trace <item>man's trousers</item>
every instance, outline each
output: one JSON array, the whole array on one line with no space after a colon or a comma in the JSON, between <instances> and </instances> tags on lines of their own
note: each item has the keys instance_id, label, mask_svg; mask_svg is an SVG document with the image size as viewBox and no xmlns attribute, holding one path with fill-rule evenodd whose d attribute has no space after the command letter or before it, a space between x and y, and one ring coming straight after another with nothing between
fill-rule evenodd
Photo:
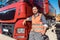
<instances>
[{"instance_id":1,"label":"man's trousers","mask_svg":"<svg viewBox=\"0 0 60 40\"><path fill-rule=\"evenodd\" d=\"M29 40L44 40L43 36L42 35L42 34L37 32L31 31L29 35Z\"/></svg>"}]
</instances>

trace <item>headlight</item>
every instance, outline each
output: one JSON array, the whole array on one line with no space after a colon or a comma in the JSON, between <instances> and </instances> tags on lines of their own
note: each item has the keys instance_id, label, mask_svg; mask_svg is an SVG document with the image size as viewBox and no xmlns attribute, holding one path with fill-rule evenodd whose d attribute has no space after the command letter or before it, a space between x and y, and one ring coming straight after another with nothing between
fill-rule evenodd
<instances>
[{"instance_id":1,"label":"headlight","mask_svg":"<svg viewBox=\"0 0 60 40\"><path fill-rule=\"evenodd\" d=\"M18 28L17 31L17 33L25 33L25 28Z\"/></svg>"}]
</instances>

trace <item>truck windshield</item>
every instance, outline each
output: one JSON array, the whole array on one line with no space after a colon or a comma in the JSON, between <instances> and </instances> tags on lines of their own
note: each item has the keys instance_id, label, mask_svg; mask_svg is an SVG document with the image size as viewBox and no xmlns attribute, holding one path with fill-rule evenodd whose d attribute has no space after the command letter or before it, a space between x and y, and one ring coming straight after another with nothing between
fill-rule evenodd
<instances>
[{"instance_id":1,"label":"truck windshield","mask_svg":"<svg viewBox=\"0 0 60 40\"><path fill-rule=\"evenodd\" d=\"M33 4L36 6L43 7L43 0L33 0ZM31 3L31 0L24 0L25 2L30 3Z\"/></svg>"},{"instance_id":2,"label":"truck windshield","mask_svg":"<svg viewBox=\"0 0 60 40\"><path fill-rule=\"evenodd\" d=\"M10 20L14 19L16 9L11 9L4 11L0 12L0 20Z\"/></svg>"},{"instance_id":3,"label":"truck windshield","mask_svg":"<svg viewBox=\"0 0 60 40\"><path fill-rule=\"evenodd\" d=\"M18 2L20 0L0 0L0 8L11 4L14 3Z\"/></svg>"},{"instance_id":4,"label":"truck windshield","mask_svg":"<svg viewBox=\"0 0 60 40\"><path fill-rule=\"evenodd\" d=\"M34 4L40 7L43 7L43 0L33 0Z\"/></svg>"}]
</instances>

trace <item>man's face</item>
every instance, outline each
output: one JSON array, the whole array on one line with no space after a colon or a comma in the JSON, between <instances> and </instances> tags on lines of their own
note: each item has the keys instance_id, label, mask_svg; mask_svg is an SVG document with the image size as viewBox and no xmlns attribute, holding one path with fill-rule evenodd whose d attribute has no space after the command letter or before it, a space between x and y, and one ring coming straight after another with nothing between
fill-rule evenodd
<instances>
[{"instance_id":1,"label":"man's face","mask_svg":"<svg viewBox=\"0 0 60 40\"><path fill-rule=\"evenodd\" d=\"M35 15L38 11L37 7L33 7L32 10Z\"/></svg>"}]
</instances>

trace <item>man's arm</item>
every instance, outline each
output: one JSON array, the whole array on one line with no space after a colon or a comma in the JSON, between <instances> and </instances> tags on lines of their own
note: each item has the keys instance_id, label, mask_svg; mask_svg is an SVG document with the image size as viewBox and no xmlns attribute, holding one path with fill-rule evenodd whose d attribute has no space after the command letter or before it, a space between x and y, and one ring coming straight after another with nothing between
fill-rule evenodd
<instances>
[{"instance_id":1,"label":"man's arm","mask_svg":"<svg viewBox=\"0 0 60 40\"><path fill-rule=\"evenodd\" d=\"M23 26L26 22L27 21L31 21L32 19L32 17L30 17L26 18L23 22Z\"/></svg>"},{"instance_id":2,"label":"man's arm","mask_svg":"<svg viewBox=\"0 0 60 40\"><path fill-rule=\"evenodd\" d=\"M42 15L41 19L43 23L44 29L42 30L45 30L41 33L44 35L46 31L46 30L48 27L46 19L44 15Z\"/></svg>"},{"instance_id":3,"label":"man's arm","mask_svg":"<svg viewBox=\"0 0 60 40\"><path fill-rule=\"evenodd\" d=\"M29 17L25 20L29 21L32 21L32 17Z\"/></svg>"},{"instance_id":4,"label":"man's arm","mask_svg":"<svg viewBox=\"0 0 60 40\"><path fill-rule=\"evenodd\" d=\"M41 19L43 23L44 26L47 27L48 27L46 19L44 15L42 15Z\"/></svg>"}]
</instances>

